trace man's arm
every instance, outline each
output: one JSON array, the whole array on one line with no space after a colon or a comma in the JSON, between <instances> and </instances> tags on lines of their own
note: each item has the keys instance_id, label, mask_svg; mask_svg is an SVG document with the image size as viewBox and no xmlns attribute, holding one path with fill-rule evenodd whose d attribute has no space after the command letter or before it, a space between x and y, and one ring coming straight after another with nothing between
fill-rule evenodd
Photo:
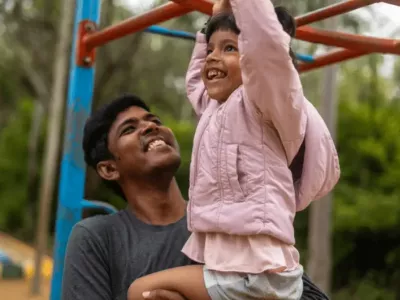
<instances>
[{"instance_id":1,"label":"man's arm","mask_svg":"<svg viewBox=\"0 0 400 300\"><path fill-rule=\"evenodd\" d=\"M78 223L73 229L67 246L62 287L62 300L112 300L111 283L109 272L109 265L107 259L107 255L105 247L101 247L102 243L95 238L88 229Z\"/></svg>"}]
</instances>

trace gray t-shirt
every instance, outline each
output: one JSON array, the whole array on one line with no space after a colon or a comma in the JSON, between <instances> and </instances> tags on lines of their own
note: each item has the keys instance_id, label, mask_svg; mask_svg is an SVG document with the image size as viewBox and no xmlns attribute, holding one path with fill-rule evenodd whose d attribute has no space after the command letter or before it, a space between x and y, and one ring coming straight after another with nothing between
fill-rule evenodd
<instances>
[{"instance_id":1,"label":"gray t-shirt","mask_svg":"<svg viewBox=\"0 0 400 300\"><path fill-rule=\"evenodd\" d=\"M186 217L173 224L165 226L157 226L145 224L139 220L128 210L123 210L115 214L104 216L97 216L86 219L76 224L70 236L66 253L62 292L62 300L125 300L128 288L134 280L148 274L174 267L193 264L181 251L184 244L189 236L187 228Z\"/></svg>"}]
</instances>

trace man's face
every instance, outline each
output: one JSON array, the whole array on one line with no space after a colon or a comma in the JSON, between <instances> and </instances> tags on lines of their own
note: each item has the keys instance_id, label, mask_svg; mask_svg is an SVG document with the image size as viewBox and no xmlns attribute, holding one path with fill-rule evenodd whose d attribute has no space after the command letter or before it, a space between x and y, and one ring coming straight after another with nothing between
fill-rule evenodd
<instances>
[{"instance_id":1,"label":"man's face","mask_svg":"<svg viewBox=\"0 0 400 300\"><path fill-rule=\"evenodd\" d=\"M104 173L107 173L107 168L113 172L107 174L105 179L112 180L120 180L131 177L142 178L151 175L157 175L157 172L175 172L178 168L180 164L180 157L179 148L175 138L172 132L169 128L162 125L158 117L139 107L133 106L119 114L110 129L108 137L108 145L109 151L113 154L114 160L106 162L99 162L98 169L100 175L104 178Z\"/></svg>"}]
</instances>

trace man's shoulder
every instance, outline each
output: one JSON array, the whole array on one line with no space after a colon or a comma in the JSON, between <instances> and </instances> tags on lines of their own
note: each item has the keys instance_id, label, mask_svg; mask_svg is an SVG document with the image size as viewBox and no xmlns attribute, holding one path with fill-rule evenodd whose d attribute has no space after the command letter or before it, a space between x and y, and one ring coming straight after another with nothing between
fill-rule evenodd
<instances>
[{"instance_id":1,"label":"man's shoulder","mask_svg":"<svg viewBox=\"0 0 400 300\"><path fill-rule=\"evenodd\" d=\"M121 211L114 214L106 215L98 215L86 218L76 223L73 229L73 233L74 237L78 239L82 238L89 239L101 239L101 240L107 236L111 229L117 226L121 226L121 223L123 223L123 217L124 211Z\"/></svg>"}]
</instances>

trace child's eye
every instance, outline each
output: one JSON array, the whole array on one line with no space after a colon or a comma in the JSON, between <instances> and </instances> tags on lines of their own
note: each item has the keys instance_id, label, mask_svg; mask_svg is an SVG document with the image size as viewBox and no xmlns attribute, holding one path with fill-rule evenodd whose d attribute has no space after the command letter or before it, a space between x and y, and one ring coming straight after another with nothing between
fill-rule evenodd
<instances>
[{"instance_id":1,"label":"child's eye","mask_svg":"<svg viewBox=\"0 0 400 300\"><path fill-rule=\"evenodd\" d=\"M231 45L228 45L224 48L226 49L224 50L228 52L237 51L236 47L235 47Z\"/></svg>"},{"instance_id":2,"label":"child's eye","mask_svg":"<svg viewBox=\"0 0 400 300\"><path fill-rule=\"evenodd\" d=\"M213 52L212 51L211 49L207 49L207 55L209 55Z\"/></svg>"}]
</instances>

